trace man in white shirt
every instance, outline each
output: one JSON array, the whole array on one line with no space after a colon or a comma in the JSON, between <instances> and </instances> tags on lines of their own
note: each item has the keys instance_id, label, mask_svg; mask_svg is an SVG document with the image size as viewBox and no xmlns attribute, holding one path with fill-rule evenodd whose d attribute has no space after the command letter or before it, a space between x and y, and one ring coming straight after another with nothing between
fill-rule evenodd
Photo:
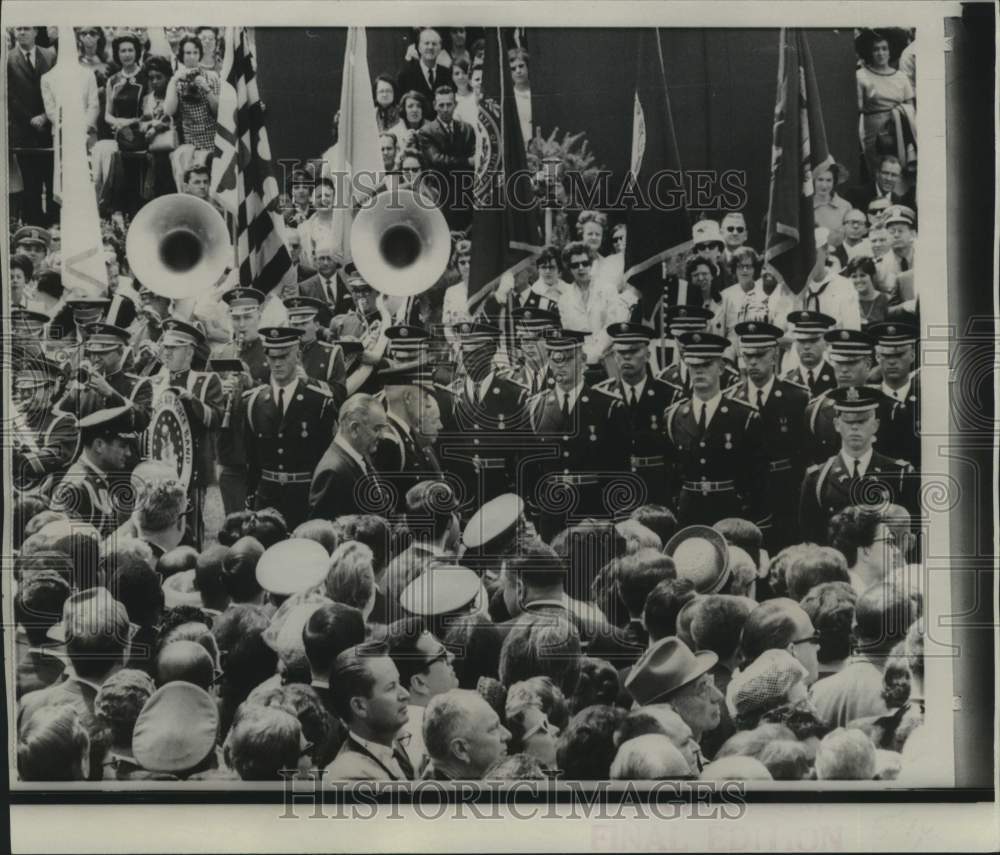
<instances>
[{"instance_id":1,"label":"man in white shirt","mask_svg":"<svg viewBox=\"0 0 1000 855\"><path fill-rule=\"evenodd\" d=\"M858 331L861 327L860 307L856 289L850 280L830 271L826 266L829 231L823 227L815 229L816 251L816 263L800 296L800 307L807 311L824 313L834 318L838 328Z\"/></svg>"},{"instance_id":2,"label":"man in white shirt","mask_svg":"<svg viewBox=\"0 0 1000 855\"><path fill-rule=\"evenodd\" d=\"M842 245L848 259L858 256L873 256L872 246L866 235L868 228L867 218L864 212L855 208L847 212L843 221L844 239Z\"/></svg>"}]
</instances>

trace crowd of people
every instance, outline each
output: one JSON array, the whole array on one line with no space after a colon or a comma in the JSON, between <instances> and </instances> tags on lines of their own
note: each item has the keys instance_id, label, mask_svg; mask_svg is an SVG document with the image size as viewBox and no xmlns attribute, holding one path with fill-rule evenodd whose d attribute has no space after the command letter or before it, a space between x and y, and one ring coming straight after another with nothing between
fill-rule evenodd
<instances>
[{"instance_id":1,"label":"crowd of people","mask_svg":"<svg viewBox=\"0 0 1000 855\"><path fill-rule=\"evenodd\" d=\"M226 278L196 300L169 300L133 277L124 248L131 218L148 199L176 190L212 202L210 174L221 45L218 31L197 27L149 31L77 29L84 93L96 106L91 166L101 210L109 289L101 297L62 286L59 230L44 160L53 118L10 82L37 145L11 138L21 178L9 273L12 341L17 767L23 781L272 780L325 770L329 780L509 779L918 780L934 757L923 728L923 607L921 572L919 315L913 277L916 229L915 142L886 151L872 117L889 94L871 75L907 75L898 37L859 36L859 159L876 171L854 186L839 163L814 176L817 262L806 283L783 283L765 269L741 211L696 221L681 276L665 276L663 298L651 318L623 276L627 226L600 210L574 214L575 241L548 247L469 312L470 242L461 208L441 199L454 235L448 271L419 298L390 297L368 281L333 235L334 181L305 169L293 172L283 210L291 273L269 294ZM415 30L398 73L373 80L385 180L416 185L423 170L475 168L484 42L463 28ZM53 36L18 27L8 55L41 100ZM523 42L507 55L525 138L532 127L528 51Z\"/></svg>"}]
</instances>

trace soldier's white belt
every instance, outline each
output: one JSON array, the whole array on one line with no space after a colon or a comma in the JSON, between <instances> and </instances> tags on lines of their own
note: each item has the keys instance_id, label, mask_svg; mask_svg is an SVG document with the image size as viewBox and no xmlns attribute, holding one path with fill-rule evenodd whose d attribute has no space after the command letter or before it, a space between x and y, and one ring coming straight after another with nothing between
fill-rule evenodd
<instances>
[{"instance_id":1,"label":"soldier's white belt","mask_svg":"<svg viewBox=\"0 0 1000 855\"><path fill-rule=\"evenodd\" d=\"M560 473L552 476L554 480L564 484L568 484L578 486L587 486L599 484L599 479L597 475L593 474L578 474Z\"/></svg>"},{"instance_id":2,"label":"soldier's white belt","mask_svg":"<svg viewBox=\"0 0 1000 855\"><path fill-rule=\"evenodd\" d=\"M645 457L639 456L630 456L630 465L635 468L660 466L664 464L664 456L649 456Z\"/></svg>"},{"instance_id":3,"label":"soldier's white belt","mask_svg":"<svg viewBox=\"0 0 1000 855\"><path fill-rule=\"evenodd\" d=\"M477 456L473 458L473 465L478 469L502 469L506 468L506 461L502 458L482 458Z\"/></svg>"},{"instance_id":4,"label":"soldier's white belt","mask_svg":"<svg viewBox=\"0 0 1000 855\"><path fill-rule=\"evenodd\" d=\"M282 484L310 484L312 480L312 472L283 472L265 469L261 469L261 479Z\"/></svg>"},{"instance_id":5,"label":"soldier's white belt","mask_svg":"<svg viewBox=\"0 0 1000 855\"><path fill-rule=\"evenodd\" d=\"M731 480L721 481L709 481L685 481L683 484L683 489L695 492L707 493L735 491L735 482Z\"/></svg>"},{"instance_id":6,"label":"soldier's white belt","mask_svg":"<svg viewBox=\"0 0 1000 855\"><path fill-rule=\"evenodd\" d=\"M782 459L769 462L769 472L777 472L791 470L792 464L790 459Z\"/></svg>"}]
</instances>

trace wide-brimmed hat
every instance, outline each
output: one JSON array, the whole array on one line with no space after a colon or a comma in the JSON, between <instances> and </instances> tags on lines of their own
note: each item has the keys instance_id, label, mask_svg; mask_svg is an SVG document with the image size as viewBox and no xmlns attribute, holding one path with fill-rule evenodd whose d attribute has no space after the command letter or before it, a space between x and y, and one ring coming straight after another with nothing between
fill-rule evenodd
<instances>
[{"instance_id":1,"label":"wide-brimmed hat","mask_svg":"<svg viewBox=\"0 0 1000 855\"><path fill-rule=\"evenodd\" d=\"M633 667L625 683L625 687L638 705L642 706L669 699L670 694L693 682L713 668L718 663L718 656L714 652L706 651L695 653L682 641L675 637L668 637L661 640L648 649Z\"/></svg>"},{"instance_id":2,"label":"wide-brimmed hat","mask_svg":"<svg viewBox=\"0 0 1000 855\"><path fill-rule=\"evenodd\" d=\"M872 48L877 41L886 40L889 46L891 64L897 62L903 50L909 42L909 36L906 29L895 27L888 27L884 28L865 28L856 30L854 41L855 51L862 60L868 62Z\"/></svg>"}]
</instances>

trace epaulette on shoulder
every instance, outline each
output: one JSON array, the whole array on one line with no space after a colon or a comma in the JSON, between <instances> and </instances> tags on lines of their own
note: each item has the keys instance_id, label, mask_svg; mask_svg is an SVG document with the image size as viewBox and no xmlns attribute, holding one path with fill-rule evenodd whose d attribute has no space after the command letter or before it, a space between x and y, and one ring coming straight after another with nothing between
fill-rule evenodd
<instances>
[{"instance_id":1,"label":"epaulette on shoulder","mask_svg":"<svg viewBox=\"0 0 1000 855\"><path fill-rule=\"evenodd\" d=\"M242 397L246 399L250 399L260 392L262 389L266 388L265 384L259 384L261 385L254 386L242 392Z\"/></svg>"},{"instance_id":2,"label":"epaulette on shoulder","mask_svg":"<svg viewBox=\"0 0 1000 855\"><path fill-rule=\"evenodd\" d=\"M621 393L608 384L614 384L613 380L607 380L595 385L592 387L593 391L606 397L621 401Z\"/></svg>"},{"instance_id":3,"label":"epaulette on shoulder","mask_svg":"<svg viewBox=\"0 0 1000 855\"><path fill-rule=\"evenodd\" d=\"M510 374L499 374L499 377L506 382L523 390L527 391L531 388Z\"/></svg>"},{"instance_id":4,"label":"epaulette on shoulder","mask_svg":"<svg viewBox=\"0 0 1000 855\"><path fill-rule=\"evenodd\" d=\"M737 381L737 382L722 390L722 395L732 400L742 400L742 399L735 397L741 390L742 382L744 381Z\"/></svg>"},{"instance_id":5,"label":"epaulette on shoulder","mask_svg":"<svg viewBox=\"0 0 1000 855\"><path fill-rule=\"evenodd\" d=\"M746 410L756 412L756 409L749 402L737 397L730 397L726 394L726 400L741 407Z\"/></svg>"},{"instance_id":6,"label":"epaulette on shoulder","mask_svg":"<svg viewBox=\"0 0 1000 855\"><path fill-rule=\"evenodd\" d=\"M808 393L811 391L807 385L798 381L789 379L787 378L781 378L783 382L795 388L797 388Z\"/></svg>"},{"instance_id":7,"label":"epaulette on shoulder","mask_svg":"<svg viewBox=\"0 0 1000 855\"><path fill-rule=\"evenodd\" d=\"M814 472L816 472L822 467L823 463L817 463L811 465L807 467L805 474L808 475Z\"/></svg>"},{"instance_id":8,"label":"epaulette on shoulder","mask_svg":"<svg viewBox=\"0 0 1000 855\"><path fill-rule=\"evenodd\" d=\"M321 386L318 382L306 382L306 387L326 397L331 398L333 397L329 388L324 382Z\"/></svg>"},{"instance_id":9,"label":"epaulette on shoulder","mask_svg":"<svg viewBox=\"0 0 1000 855\"><path fill-rule=\"evenodd\" d=\"M145 380L150 378L141 375L127 372L122 372L126 377L132 380L140 381Z\"/></svg>"}]
</instances>

